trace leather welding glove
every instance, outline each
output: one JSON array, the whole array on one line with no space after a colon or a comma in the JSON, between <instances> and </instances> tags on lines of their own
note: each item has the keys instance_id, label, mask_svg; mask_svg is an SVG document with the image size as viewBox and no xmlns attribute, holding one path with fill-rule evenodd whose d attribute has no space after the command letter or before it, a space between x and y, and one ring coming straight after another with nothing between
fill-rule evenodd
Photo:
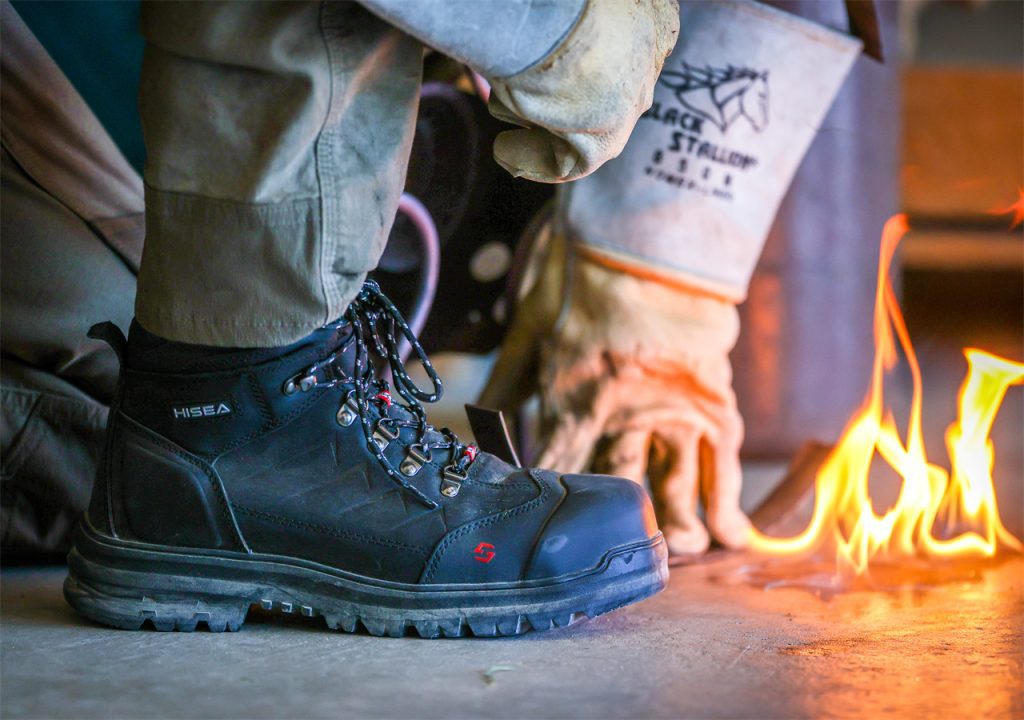
<instances>
[{"instance_id":1,"label":"leather welding glove","mask_svg":"<svg viewBox=\"0 0 1024 720\"><path fill-rule=\"evenodd\" d=\"M494 117L522 127L499 134L494 145L494 158L514 176L542 182L563 182L586 175L620 153L638 118L651 104L656 80L679 32L678 0L507 0L487 2L456 0L411 3L406 0L362 0L367 7L410 34L479 71L491 84L489 108Z\"/></svg>"},{"instance_id":2,"label":"leather welding glove","mask_svg":"<svg viewBox=\"0 0 1024 720\"><path fill-rule=\"evenodd\" d=\"M656 87L653 107L642 117L621 156L588 177L560 189L546 256L535 255L538 279L521 302L480 404L510 411L539 383L542 402L542 454L538 464L566 472L591 468L650 482L662 528L674 554L700 552L708 546L709 535L697 517L698 496L703 495L708 529L724 546L739 547L746 543L749 524L739 507L741 423L732 387L728 356L739 331L735 305L741 302L780 201L861 47L853 38L784 12L746 0L685 1L680 4L680 40Z\"/></svg>"},{"instance_id":3,"label":"leather welding glove","mask_svg":"<svg viewBox=\"0 0 1024 720\"><path fill-rule=\"evenodd\" d=\"M521 303L490 380L479 403L511 411L534 389L527 377L538 381L541 391L543 448L537 464L567 472L594 470L643 482L648 476L661 527L673 554L701 553L709 545L709 536L697 513L699 495L704 499L708 529L726 547L743 547L750 525L739 507L741 476L738 455L743 429L732 388L728 354L737 339L739 323L733 303L673 283L631 274L609 266L581 245L569 246L564 235L552 233L548 225L537 242L549 246L538 251L539 277Z\"/></svg>"},{"instance_id":4,"label":"leather welding glove","mask_svg":"<svg viewBox=\"0 0 1024 720\"><path fill-rule=\"evenodd\" d=\"M495 118L524 127L499 134L494 143L494 159L514 176L542 182L562 182L585 176L621 152L639 116L651 106L655 82L678 34L678 5L672 0L590 0L571 34L550 54L531 68L510 77L493 79L488 109Z\"/></svg>"}]
</instances>

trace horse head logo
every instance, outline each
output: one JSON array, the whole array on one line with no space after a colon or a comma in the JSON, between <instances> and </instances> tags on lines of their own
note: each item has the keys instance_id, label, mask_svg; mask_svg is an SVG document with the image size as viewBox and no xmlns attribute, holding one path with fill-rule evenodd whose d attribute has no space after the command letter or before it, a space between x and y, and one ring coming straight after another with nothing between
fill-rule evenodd
<instances>
[{"instance_id":1,"label":"horse head logo","mask_svg":"<svg viewBox=\"0 0 1024 720\"><path fill-rule=\"evenodd\" d=\"M730 65L723 69L706 66L702 68L688 64L684 60L681 71L664 70L658 81L673 90L680 103L691 112L711 122L724 133L737 118L744 117L758 133L768 124L769 107L768 72L736 67Z\"/></svg>"}]
</instances>

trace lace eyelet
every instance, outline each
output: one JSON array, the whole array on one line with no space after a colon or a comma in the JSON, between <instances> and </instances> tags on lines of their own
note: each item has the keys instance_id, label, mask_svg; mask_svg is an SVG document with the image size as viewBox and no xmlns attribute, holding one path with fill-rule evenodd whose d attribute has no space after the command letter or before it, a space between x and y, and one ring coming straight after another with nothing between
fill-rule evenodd
<instances>
[{"instance_id":1,"label":"lace eyelet","mask_svg":"<svg viewBox=\"0 0 1024 720\"><path fill-rule=\"evenodd\" d=\"M361 423L369 452L378 460L392 480L429 507L438 508L438 502L404 479L418 474L424 465L432 462L431 450L443 450L448 467L444 470L441 491L446 498L457 496L466 477L465 469L474 460L474 449L463 445L451 430L441 429L445 442L426 442L426 433L438 431L428 423L421 402L436 402L442 394L442 382L419 342L397 308L382 292L374 281L366 281L336 327L351 324L352 331L328 357L310 366L286 382L283 389L287 396L308 390L346 385L351 389L336 412L336 421L342 428ZM428 391L420 388L406 370L398 347L406 340L432 385ZM392 381L397 392L408 404L392 397L387 381L374 377L379 369L375 365L372 354L387 359L392 370ZM402 457L401 462L395 463L383 453L396 440L400 442ZM406 446L401 439L402 428L417 429L417 439ZM351 374L347 365L334 362L350 348L354 348ZM388 411L396 402L409 413L399 418L388 417ZM370 412L379 417L374 424Z\"/></svg>"},{"instance_id":2,"label":"lace eyelet","mask_svg":"<svg viewBox=\"0 0 1024 720\"><path fill-rule=\"evenodd\" d=\"M352 425L358 417L358 406L351 393L350 393L336 414L336 420L339 425L343 427L347 427Z\"/></svg>"},{"instance_id":3,"label":"lace eyelet","mask_svg":"<svg viewBox=\"0 0 1024 720\"><path fill-rule=\"evenodd\" d=\"M398 431L390 429L387 425L393 425L393 421L389 418L381 418L375 425L372 437L373 441L381 451L385 450L391 442L399 437Z\"/></svg>"},{"instance_id":4,"label":"lace eyelet","mask_svg":"<svg viewBox=\"0 0 1024 720\"><path fill-rule=\"evenodd\" d=\"M306 392L316 387L318 381L315 375L307 373L294 376L288 379L284 384L281 391L286 395L292 395L299 391Z\"/></svg>"},{"instance_id":5,"label":"lace eyelet","mask_svg":"<svg viewBox=\"0 0 1024 720\"><path fill-rule=\"evenodd\" d=\"M415 476L419 472L423 465L431 461L431 455L428 451L425 455L417 450L418 445L412 445L409 449L406 457L400 465L400 472L407 477Z\"/></svg>"},{"instance_id":6,"label":"lace eyelet","mask_svg":"<svg viewBox=\"0 0 1024 720\"><path fill-rule=\"evenodd\" d=\"M462 482L467 479L467 473L460 470L454 465L448 465L443 472L443 478L440 490L441 494L450 498L456 497L460 491Z\"/></svg>"}]
</instances>

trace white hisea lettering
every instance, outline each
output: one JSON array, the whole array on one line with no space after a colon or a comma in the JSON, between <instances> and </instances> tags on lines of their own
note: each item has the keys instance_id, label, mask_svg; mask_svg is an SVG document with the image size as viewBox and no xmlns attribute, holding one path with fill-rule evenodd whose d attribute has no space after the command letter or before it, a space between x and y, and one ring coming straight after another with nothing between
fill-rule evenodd
<instances>
[{"instance_id":1,"label":"white hisea lettering","mask_svg":"<svg viewBox=\"0 0 1024 720\"><path fill-rule=\"evenodd\" d=\"M227 401L220 401L218 402L193 405L172 406L172 418L185 420L209 417L214 417L227 415L233 412Z\"/></svg>"}]
</instances>

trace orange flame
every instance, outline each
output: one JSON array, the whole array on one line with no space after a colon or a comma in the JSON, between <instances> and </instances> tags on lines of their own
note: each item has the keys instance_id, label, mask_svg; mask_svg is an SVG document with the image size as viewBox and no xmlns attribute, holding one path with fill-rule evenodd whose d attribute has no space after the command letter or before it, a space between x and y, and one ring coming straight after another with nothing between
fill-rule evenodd
<instances>
[{"instance_id":1,"label":"orange flame","mask_svg":"<svg viewBox=\"0 0 1024 720\"><path fill-rule=\"evenodd\" d=\"M853 416L833 451L817 473L814 514L808 528L793 538L769 538L753 530L751 545L754 550L773 555L809 555L828 549L835 549L838 574L848 577L866 573L871 560L896 561L912 558L993 557L1000 546L1022 551L1022 543L1004 528L999 515L992 478L994 451L988 434L1008 386L1024 383L1024 365L974 349L965 350L969 368L959 396L958 419L947 431L946 440L952 466L952 473L927 461L921 425L922 387L920 368L889 275L893 255L908 226L905 216L899 214L885 223L878 272L874 320L875 354L871 386L861 409ZM884 376L897 362L901 349L912 375L913 386L906 441L902 440L891 409L885 407ZM903 482L895 505L882 515L875 514L869 491L871 466L876 454L900 475ZM960 534L948 538L943 535L959 530Z\"/></svg>"}]
</instances>

